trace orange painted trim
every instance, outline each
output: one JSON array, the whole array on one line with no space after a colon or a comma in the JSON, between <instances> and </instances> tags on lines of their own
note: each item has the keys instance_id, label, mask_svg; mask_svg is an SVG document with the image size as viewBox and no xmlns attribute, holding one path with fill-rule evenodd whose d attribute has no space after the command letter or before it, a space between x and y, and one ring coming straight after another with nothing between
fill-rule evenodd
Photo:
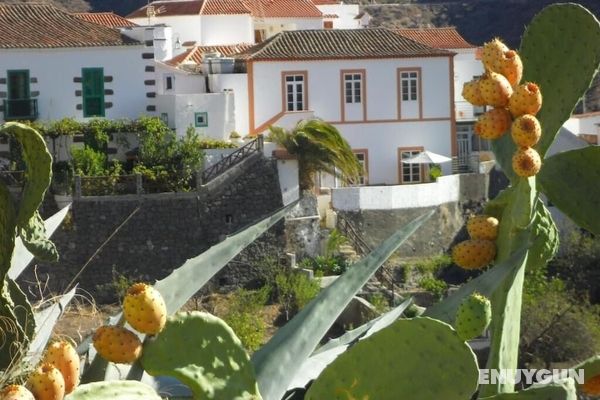
<instances>
[{"instance_id":1,"label":"orange painted trim","mask_svg":"<svg viewBox=\"0 0 600 400\"><path fill-rule=\"evenodd\" d=\"M248 92L249 104L248 108L249 116L249 130L248 134L253 136L255 131L254 127L255 125L255 117L254 112L255 114L254 93L254 73L253 71L254 67L252 61L247 61L247 78Z\"/></svg>"},{"instance_id":2,"label":"orange painted trim","mask_svg":"<svg viewBox=\"0 0 600 400\"><path fill-rule=\"evenodd\" d=\"M397 68L397 105L398 119L403 121L401 112L402 94L402 89L401 82L402 84L401 72L417 72L417 80L418 90L417 94L418 108L418 112L419 118L416 120L423 120L423 107L422 84L422 67L404 67L400 68Z\"/></svg>"},{"instance_id":3,"label":"orange painted trim","mask_svg":"<svg viewBox=\"0 0 600 400\"><path fill-rule=\"evenodd\" d=\"M401 184L405 184L403 180L402 161L402 151L424 151L424 148L421 146L415 146L413 147L400 147L397 149L398 167L398 182ZM420 173L420 182L408 182L407 184L423 183L424 179L424 170L419 163Z\"/></svg>"},{"instance_id":4,"label":"orange painted trim","mask_svg":"<svg viewBox=\"0 0 600 400\"><path fill-rule=\"evenodd\" d=\"M450 107L451 129L451 152L452 156L458 156L457 131L456 122L455 99L454 76L454 69L453 56L448 58L449 70L450 99Z\"/></svg>"},{"instance_id":5,"label":"orange painted trim","mask_svg":"<svg viewBox=\"0 0 600 400\"><path fill-rule=\"evenodd\" d=\"M366 148L359 148L355 149L352 149L353 153L356 154L364 154L364 175L363 173L364 182L363 186L364 186L368 185L369 179L369 150Z\"/></svg>"},{"instance_id":6,"label":"orange painted trim","mask_svg":"<svg viewBox=\"0 0 600 400\"><path fill-rule=\"evenodd\" d=\"M340 71L340 96L341 112L340 117L342 121L345 121L345 80L345 75L350 74L361 74L361 99L363 111L363 115L361 120L358 122L362 122L367 120L367 108L366 73L366 69L344 69Z\"/></svg>"},{"instance_id":7,"label":"orange painted trim","mask_svg":"<svg viewBox=\"0 0 600 400\"><path fill-rule=\"evenodd\" d=\"M287 96L285 78L286 76L301 75L304 77L303 92L303 110L295 110L298 111L305 111L309 110L308 70L299 70L297 71L281 71L281 95L282 104L281 113L292 112L294 111L288 111L286 107L287 100Z\"/></svg>"},{"instance_id":8,"label":"orange painted trim","mask_svg":"<svg viewBox=\"0 0 600 400\"><path fill-rule=\"evenodd\" d=\"M254 129L253 130L251 135L254 136L259 134L275 123L278 120L286 113L284 112L280 112L259 126Z\"/></svg>"}]
</instances>

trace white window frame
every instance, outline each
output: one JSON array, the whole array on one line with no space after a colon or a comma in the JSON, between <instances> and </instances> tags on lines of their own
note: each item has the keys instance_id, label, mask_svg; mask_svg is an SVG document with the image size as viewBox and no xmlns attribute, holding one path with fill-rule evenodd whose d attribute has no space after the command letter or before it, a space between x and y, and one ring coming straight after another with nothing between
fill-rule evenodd
<instances>
[{"instance_id":1,"label":"white window frame","mask_svg":"<svg viewBox=\"0 0 600 400\"><path fill-rule=\"evenodd\" d=\"M422 176L422 164L409 164L401 162L406 158L409 158L418 154L422 152L422 150L414 149L403 149L399 149L400 155L400 182L403 184L411 184L420 183L423 181ZM418 179L415 179L415 175L418 175ZM408 176L408 179L405 179L405 176Z\"/></svg>"},{"instance_id":2,"label":"white window frame","mask_svg":"<svg viewBox=\"0 0 600 400\"><path fill-rule=\"evenodd\" d=\"M357 158L363 169L363 174L359 176L358 180L357 185L362 186L367 185L368 183L369 166L368 151L367 149L357 149L352 151ZM362 156L362 161L360 157L360 156Z\"/></svg>"},{"instance_id":3,"label":"white window frame","mask_svg":"<svg viewBox=\"0 0 600 400\"><path fill-rule=\"evenodd\" d=\"M344 100L346 104L361 104L363 96L363 74L359 72L351 72L343 74L344 80Z\"/></svg>"},{"instance_id":4,"label":"white window frame","mask_svg":"<svg viewBox=\"0 0 600 400\"><path fill-rule=\"evenodd\" d=\"M297 74L291 73L289 74L284 74L284 97L285 111L289 112L298 111L306 111L306 76L303 74Z\"/></svg>"},{"instance_id":5,"label":"white window frame","mask_svg":"<svg viewBox=\"0 0 600 400\"><path fill-rule=\"evenodd\" d=\"M400 75L401 79L401 101L419 101L419 73L418 69L413 71L401 71Z\"/></svg>"}]
</instances>

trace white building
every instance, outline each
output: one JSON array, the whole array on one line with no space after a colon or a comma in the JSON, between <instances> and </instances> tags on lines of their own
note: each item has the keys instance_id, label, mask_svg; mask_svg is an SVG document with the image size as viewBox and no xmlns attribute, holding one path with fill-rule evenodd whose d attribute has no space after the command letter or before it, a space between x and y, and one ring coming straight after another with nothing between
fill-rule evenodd
<instances>
[{"instance_id":1,"label":"white building","mask_svg":"<svg viewBox=\"0 0 600 400\"><path fill-rule=\"evenodd\" d=\"M135 11L126 17L131 21L140 25L150 25L163 24L174 28L173 43L174 48L181 48L184 43L189 43L201 46L230 45L244 43L257 43L284 30L311 29L318 29L323 27L323 13L309 0L202 0L164 1L153 2Z\"/></svg>"},{"instance_id":2,"label":"white building","mask_svg":"<svg viewBox=\"0 0 600 400\"><path fill-rule=\"evenodd\" d=\"M564 127L566 128L574 134L591 144L596 145L600 144L600 112L587 112L589 113L577 114L572 115L570 119L565 122Z\"/></svg>"},{"instance_id":3,"label":"white building","mask_svg":"<svg viewBox=\"0 0 600 400\"><path fill-rule=\"evenodd\" d=\"M286 31L250 49L239 56L247 61L248 110L246 115L236 108L236 126L248 125L248 132L253 135L265 133L272 124L291 129L300 119L316 117L334 124L341 132L364 163L366 172L363 184L382 184L417 183L427 178L419 164L403 164L401 160L426 149L449 157L457 154L455 133L453 52L432 48L385 29L326 30ZM230 73L213 77L213 92L231 85ZM450 166L446 165L444 173L450 173Z\"/></svg>"},{"instance_id":4,"label":"white building","mask_svg":"<svg viewBox=\"0 0 600 400\"><path fill-rule=\"evenodd\" d=\"M476 118L485 112L484 107L473 106L462 98L462 90L464 83L482 75L484 71L480 58L480 48L467 42L454 27L444 27L442 28L430 28L400 29L395 31L401 35L434 48L449 50L455 53L454 60L454 96L457 137L457 168L464 170L469 164L469 158L473 152L489 150L489 141L482 139L474 133L473 129Z\"/></svg>"},{"instance_id":5,"label":"white building","mask_svg":"<svg viewBox=\"0 0 600 400\"><path fill-rule=\"evenodd\" d=\"M136 118L141 114L155 110L147 93L153 93L151 86L154 80L152 45L148 46L140 40L123 34L118 30L81 19L48 4L34 3L0 3L0 121L17 120L52 120L70 116L81 121L91 117L121 118Z\"/></svg>"},{"instance_id":6,"label":"white building","mask_svg":"<svg viewBox=\"0 0 600 400\"><path fill-rule=\"evenodd\" d=\"M364 13L361 16L358 3L354 4L346 4L340 0L313 0L313 2L323 14L324 19L323 28L328 29L353 29L366 27L361 17L368 14Z\"/></svg>"}]
</instances>

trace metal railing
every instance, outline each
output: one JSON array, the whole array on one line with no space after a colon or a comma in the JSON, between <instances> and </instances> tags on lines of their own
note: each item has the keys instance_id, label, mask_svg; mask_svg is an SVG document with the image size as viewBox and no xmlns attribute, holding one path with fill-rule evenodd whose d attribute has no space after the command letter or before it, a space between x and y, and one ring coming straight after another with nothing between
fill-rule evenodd
<instances>
[{"instance_id":1,"label":"metal railing","mask_svg":"<svg viewBox=\"0 0 600 400\"><path fill-rule=\"evenodd\" d=\"M4 114L4 121L17 120L33 120L37 119L38 115L38 104L37 99L28 99L8 100L3 100Z\"/></svg>"},{"instance_id":2,"label":"metal railing","mask_svg":"<svg viewBox=\"0 0 600 400\"><path fill-rule=\"evenodd\" d=\"M202 172L199 184L206 184L220 175L232 167L238 164L252 154L263 151L264 143L263 135L259 135L256 139L246 144L227 156L220 160L216 163Z\"/></svg>"},{"instance_id":3,"label":"metal railing","mask_svg":"<svg viewBox=\"0 0 600 400\"><path fill-rule=\"evenodd\" d=\"M369 254L373 250L369 244L364 240L362 236L350 221L338 213L337 219L338 221L338 227L343 235L348 239L354 248L360 255L365 256ZM392 297L395 297L394 286L394 280L386 274L385 265L376 270L375 277L389 290L392 295ZM392 298L392 302L396 299Z\"/></svg>"}]
</instances>

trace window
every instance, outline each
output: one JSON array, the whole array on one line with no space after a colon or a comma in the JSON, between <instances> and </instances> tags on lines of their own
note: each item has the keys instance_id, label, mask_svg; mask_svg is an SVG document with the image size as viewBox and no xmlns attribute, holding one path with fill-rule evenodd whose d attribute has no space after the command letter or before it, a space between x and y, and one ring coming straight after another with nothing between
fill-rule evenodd
<instances>
[{"instance_id":1,"label":"window","mask_svg":"<svg viewBox=\"0 0 600 400\"><path fill-rule=\"evenodd\" d=\"M8 95L8 100L22 100L30 98L30 85L29 70L8 70L7 73Z\"/></svg>"},{"instance_id":2,"label":"window","mask_svg":"<svg viewBox=\"0 0 600 400\"><path fill-rule=\"evenodd\" d=\"M105 117L104 96L104 79L103 68L82 68L82 75L83 115L85 117Z\"/></svg>"},{"instance_id":3,"label":"window","mask_svg":"<svg viewBox=\"0 0 600 400\"><path fill-rule=\"evenodd\" d=\"M257 29L255 30L254 31L254 35L255 43L259 43L265 40L266 38L266 30L262 29Z\"/></svg>"},{"instance_id":4,"label":"window","mask_svg":"<svg viewBox=\"0 0 600 400\"><path fill-rule=\"evenodd\" d=\"M416 155L420 153L422 150L410 149L399 149L401 166L400 164L401 176L401 183L416 183L421 182L421 178L422 174L421 169L421 164L412 164L404 163L403 161Z\"/></svg>"},{"instance_id":5,"label":"window","mask_svg":"<svg viewBox=\"0 0 600 400\"><path fill-rule=\"evenodd\" d=\"M401 72L401 83L402 97L402 101L417 101L418 85L418 72L416 71Z\"/></svg>"},{"instance_id":6,"label":"window","mask_svg":"<svg viewBox=\"0 0 600 400\"><path fill-rule=\"evenodd\" d=\"M208 125L208 121L207 112L195 112L194 117L195 127L207 127Z\"/></svg>"},{"instance_id":7,"label":"window","mask_svg":"<svg viewBox=\"0 0 600 400\"><path fill-rule=\"evenodd\" d=\"M286 109L286 111L301 111L305 110L305 75L284 75L285 81Z\"/></svg>"},{"instance_id":8,"label":"window","mask_svg":"<svg viewBox=\"0 0 600 400\"><path fill-rule=\"evenodd\" d=\"M166 126L167 124L168 126L168 113L161 113L160 118Z\"/></svg>"},{"instance_id":9,"label":"window","mask_svg":"<svg viewBox=\"0 0 600 400\"><path fill-rule=\"evenodd\" d=\"M174 89L174 82L175 78L173 74L165 74L164 77L164 90L166 91L170 91Z\"/></svg>"},{"instance_id":10,"label":"window","mask_svg":"<svg viewBox=\"0 0 600 400\"><path fill-rule=\"evenodd\" d=\"M362 167L363 171L363 173L359 178L357 184L360 185L366 185L368 182L368 151L365 149L361 149L359 150L353 150L354 153Z\"/></svg>"},{"instance_id":11,"label":"window","mask_svg":"<svg viewBox=\"0 0 600 400\"><path fill-rule=\"evenodd\" d=\"M323 25L324 29L333 29L333 21L324 21Z\"/></svg>"},{"instance_id":12,"label":"window","mask_svg":"<svg viewBox=\"0 0 600 400\"><path fill-rule=\"evenodd\" d=\"M345 102L348 103L362 103L362 73L347 73L349 74L344 74Z\"/></svg>"}]
</instances>

